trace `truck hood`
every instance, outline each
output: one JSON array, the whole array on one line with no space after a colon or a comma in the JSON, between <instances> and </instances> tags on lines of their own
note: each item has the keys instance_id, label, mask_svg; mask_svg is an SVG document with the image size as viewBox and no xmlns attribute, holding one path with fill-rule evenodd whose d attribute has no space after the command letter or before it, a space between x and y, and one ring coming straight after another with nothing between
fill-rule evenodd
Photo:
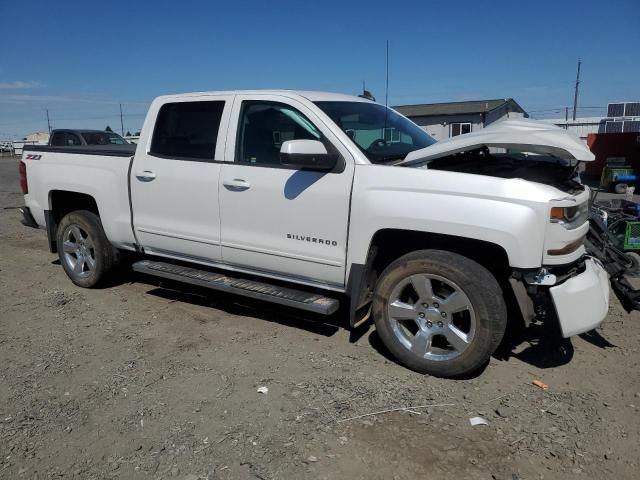
<instances>
[{"instance_id":1,"label":"truck hood","mask_svg":"<svg viewBox=\"0 0 640 480\"><path fill-rule=\"evenodd\" d=\"M527 119L516 119L497 122L479 131L458 136L409 153L400 164L418 163L483 147L493 147L509 149L509 151L547 155L566 160L592 161L596 158L578 136L564 129L554 125Z\"/></svg>"}]
</instances>

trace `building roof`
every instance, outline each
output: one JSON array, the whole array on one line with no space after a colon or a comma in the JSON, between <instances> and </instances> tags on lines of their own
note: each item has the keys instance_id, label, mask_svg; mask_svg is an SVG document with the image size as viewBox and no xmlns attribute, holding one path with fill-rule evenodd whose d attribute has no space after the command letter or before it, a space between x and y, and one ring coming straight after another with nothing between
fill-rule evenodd
<instances>
[{"instance_id":1,"label":"building roof","mask_svg":"<svg viewBox=\"0 0 640 480\"><path fill-rule=\"evenodd\" d=\"M465 114L474 114L487 113L509 103L510 111L518 112L526 114L525 110L514 100L509 98L507 99L497 99L485 100L465 101L441 103L407 105L403 105L392 107L399 112L407 117L430 116L452 115Z\"/></svg>"}]
</instances>

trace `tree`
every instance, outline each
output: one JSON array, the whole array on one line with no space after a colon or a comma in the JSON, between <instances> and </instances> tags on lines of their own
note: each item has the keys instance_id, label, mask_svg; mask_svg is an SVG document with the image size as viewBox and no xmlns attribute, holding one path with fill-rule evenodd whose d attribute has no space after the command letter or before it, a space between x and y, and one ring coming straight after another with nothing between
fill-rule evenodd
<instances>
[{"instance_id":1,"label":"tree","mask_svg":"<svg viewBox=\"0 0 640 480\"><path fill-rule=\"evenodd\" d=\"M110 126L106 125L108 126L105 128L105 131L109 132L113 132L113 131Z\"/></svg>"}]
</instances>

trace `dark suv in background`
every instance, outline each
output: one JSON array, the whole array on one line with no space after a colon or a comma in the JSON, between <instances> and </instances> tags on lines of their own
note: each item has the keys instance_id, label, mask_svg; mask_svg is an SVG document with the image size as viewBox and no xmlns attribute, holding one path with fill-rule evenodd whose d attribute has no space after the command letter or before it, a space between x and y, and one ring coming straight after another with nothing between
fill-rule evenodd
<instances>
[{"instance_id":1,"label":"dark suv in background","mask_svg":"<svg viewBox=\"0 0 640 480\"><path fill-rule=\"evenodd\" d=\"M129 143L121 136L113 132L97 130L54 129L50 136L49 145L54 146L77 146L100 145L128 145Z\"/></svg>"}]
</instances>

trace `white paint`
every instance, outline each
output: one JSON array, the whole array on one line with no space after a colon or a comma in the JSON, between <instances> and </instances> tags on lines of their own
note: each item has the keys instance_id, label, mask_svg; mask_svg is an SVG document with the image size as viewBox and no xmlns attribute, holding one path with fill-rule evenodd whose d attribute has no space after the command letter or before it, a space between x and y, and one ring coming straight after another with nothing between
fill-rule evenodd
<instances>
[{"instance_id":1,"label":"white paint","mask_svg":"<svg viewBox=\"0 0 640 480\"><path fill-rule=\"evenodd\" d=\"M593 259L587 259L586 268L584 272L555 287L551 287L550 291L556 308L563 337L570 337L594 329L602 323L608 312L610 290L608 276L603 267Z\"/></svg>"},{"instance_id":2,"label":"white paint","mask_svg":"<svg viewBox=\"0 0 640 480\"><path fill-rule=\"evenodd\" d=\"M284 154L295 155L295 154L314 155L323 155L328 153L322 142L315 140L310 140L300 139L298 140L290 140L283 142L280 152Z\"/></svg>"}]
</instances>

